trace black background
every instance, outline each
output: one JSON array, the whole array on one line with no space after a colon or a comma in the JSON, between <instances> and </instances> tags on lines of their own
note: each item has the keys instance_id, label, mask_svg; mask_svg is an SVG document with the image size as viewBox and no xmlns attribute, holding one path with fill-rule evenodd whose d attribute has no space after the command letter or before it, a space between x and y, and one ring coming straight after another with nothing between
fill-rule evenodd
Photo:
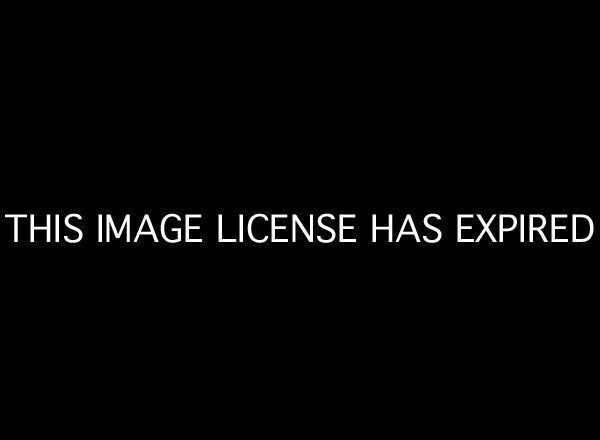
<instances>
[{"instance_id":1,"label":"black background","mask_svg":"<svg viewBox=\"0 0 600 440\"><path fill-rule=\"evenodd\" d=\"M453 219L457 213L585 213L597 219L593 154L597 94L591 30L580 17L549 20L539 15L451 11L310 14L237 10L218 15L211 11L153 15L120 13L100 20L99 12L63 22L29 12L7 34L3 63L3 109L2 212L42 213L151 212L201 213L209 218L219 212L355 212L361 214L361 244L318 247L271 246L259 248L178 247L14 246L3 240L3 324L11 413L22 416L37 408L53 426L82 420L88 426L108 427L114 421L133 420L135 426L174 430L187 421L203 426L207 419L226 429L273 428L281 422L288 433L328 420L331 430L401 428L407 419L427 430L473 428L481 421L488 430L511 429L515 422L532 421L531 427L573 428L573 413L582 421L588 412L585 398L593 392L593 342L597 335L594 275L597 241L586 245L518 246L461 246L455 243ZM373 213L440 213L447 222L444 241L438 246L371 247L365 221Z\"/></svg>"}]
</instances>

